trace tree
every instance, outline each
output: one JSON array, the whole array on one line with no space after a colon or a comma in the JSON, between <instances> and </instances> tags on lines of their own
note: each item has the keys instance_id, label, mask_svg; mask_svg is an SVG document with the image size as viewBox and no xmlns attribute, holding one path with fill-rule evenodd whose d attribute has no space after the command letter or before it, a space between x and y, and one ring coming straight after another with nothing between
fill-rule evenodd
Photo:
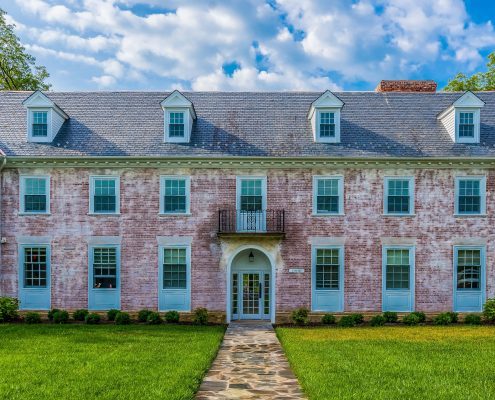
<instances>
[{"instance_id":1,"label":"tree","mask_svg":"<svg viewBox=\"0 0 495 400\"><path fill-rule=\"evenodd\" d=\"M452 78L444 89L446 91L465 91L469 90L474 91L484 91L495 90L495 52L488 54L487 71L473 74L472 76L468 76L463 73L458 73L453 79Z\"/></svg>"},{"instance_id":2,"label":"tree","mask_svg":"<svg viewBox=\"0 0 495 400\"><path fill-rule=\"evenodd\" d=\"M20 39L13 33L14 25L7 24L5 16L6 12L0 8L0 90L48 90L51 85L45 82L49 74L44 66L39 66L35 64L36 60L33 56L25 52L25 49L20 42Z\"/></svg>"}]
</instances>

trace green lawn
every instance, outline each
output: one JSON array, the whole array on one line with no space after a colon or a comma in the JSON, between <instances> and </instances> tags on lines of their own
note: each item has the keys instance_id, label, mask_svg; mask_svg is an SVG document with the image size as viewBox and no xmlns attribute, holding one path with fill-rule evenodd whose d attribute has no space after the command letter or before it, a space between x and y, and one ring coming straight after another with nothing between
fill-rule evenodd
<instances>
[{"instance_id":1,"label":"green lawn","mask_svg":"<svg viewBox=\"0 0 495 400\"><path fill-rule=\"evenodd\" d=\"M296 375L310 399L490 399L495 399L495 327L486 326L480 327L461 326L443 327L419 327L343 328L278 328L277 333Z\"/></svg>"},{"instance_id":2,"label":"green lawn","mask_svg":"<svg viewBox=\"0 0 495 400\"><path fill-rule=\"evenodd\" d=\"M25 400L64 399L70 400L111 399L143 400L148 399L192 399L202 378L215 356L224 333L224 327L206 327L173 325L151 326L123 326L105 325L97 326L75 325L0 325L0 400L21 399Z\"/></svg>"}]
</instances>

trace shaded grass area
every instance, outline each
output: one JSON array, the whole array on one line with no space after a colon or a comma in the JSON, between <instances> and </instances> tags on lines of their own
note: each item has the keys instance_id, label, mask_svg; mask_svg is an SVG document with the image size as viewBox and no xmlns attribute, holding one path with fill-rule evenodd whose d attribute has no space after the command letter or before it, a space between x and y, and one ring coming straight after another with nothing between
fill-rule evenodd
<instances>
[{"instance_id":1,"label":"shaded grass area","mask_svg":"<svg viewBox=\"0 0 495 400\"><path fill-rule=\"evenodd\" d=\"M224 326L191 326L173 325L151 326L34 325L0 325L0 399L69 399L73 400L104 399L192 399L202 379L216 354L224 333Z\"/></svg>"},{"instance_id":2,"label":"shaded grass area","mask_svg":"<svg viewBox=\"0 0 495 400\"><path fill-rule=\"evenodd\" d=\"M311 399L495 399L495 326L461 326L439 327L422 326L417 327L347 328L277 328L277 334L293 368L304 390Z\"/></svg>"}]
</instances>

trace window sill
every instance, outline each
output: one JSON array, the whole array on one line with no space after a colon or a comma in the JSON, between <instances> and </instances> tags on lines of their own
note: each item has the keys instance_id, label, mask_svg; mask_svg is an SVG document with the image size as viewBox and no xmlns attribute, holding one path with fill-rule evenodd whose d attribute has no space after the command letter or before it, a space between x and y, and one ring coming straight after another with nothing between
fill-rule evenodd
<instances>
[{"instance_id":1,"label":"window sill","mask_svg":"<svg viewBox=\"0 0 495 400\"><path fill-rule=\"evenodd\" d=\"M477 218L475 217L485 218L489 215L486 214L454 214L454 217L459 218L464 218L462 217L471 218Z\"/></svg>"},{"instance_id":2,"label":"window sill","mask_svg":"<svg viewBox=\"0 0 495 400\"><path fill-rule=\"evenodd\" d=\"M346 215L343 213L312 213L312 217L342 217Z\"/></svg>"},{"instance_id":3,"label":"window sill","mask_svg":"<svg viewBox=\"0 0 495 400\"><path fill-rule=\"evenodd\" d=\"M121 215L120 211L119 213L98 213L90 212L86 215L93 216L119 216Z\"/></svg>"},{"instance_id":4,"label":"window sill","mask_svg":"<svg viewBox=\"0 0 495 400\"><path fill-rule=\"evenodd\" d=\"M189 212L179 213L180 212L168 213L164 213L160 212L158 215L161 217L174 216L190 216L193 215Z\"/></svg>"},{"instance_id":5,"label":"window sill","mask_svg":"<svg viewBox=\"0 0 495 400\"><path fill-rule=\"evenodd\" d=\"M44 212L46 213L38 212L40 213L30 212L20 212L19 211L18 216L51 216L51 213L47 212L49 213Z\"/></svg>"},{"instance_id":6,"label":"window sill","mask_svg":"<svg viewBox=\"0 0 495 400\"><path fill-rule=\"evenodd\" d=\"M415 213L407 214L397 214L387 213L383 213L382 216L385 217L415 217L416 215Z\"/></svg>"}]
</instances>

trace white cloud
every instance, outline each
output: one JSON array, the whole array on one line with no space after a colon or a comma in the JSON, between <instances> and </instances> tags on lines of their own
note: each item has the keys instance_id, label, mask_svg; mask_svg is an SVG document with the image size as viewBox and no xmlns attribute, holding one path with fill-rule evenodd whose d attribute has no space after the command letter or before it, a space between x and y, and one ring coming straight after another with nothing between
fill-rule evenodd
<instances>
[{"instance_id":1,"label":"white cloud","mask_svg":"<svg viewBox=\"0 0 495 400\"><path fill-rule=\"evenodd\" d=\"M90 80L99 87L121 86L132 83L169 81L169 87L191 87L198 90L318 90L333 89L353 81L376 83L379 79L410 76L439 63L456 63L460 68L475 69L483 63L480 50L495 46L495 34L491 23L477 24L471 21L462 0L363 0L356 2L345 0L278 0L274 7L261 0L237 0L226 2L201 2L190 0L173 0L166 3L166 7L176 12L158 13L165 3L158 0L145 2L150 9L149 15L137 15L127 8L136 5L144 6L143 0L67 0L62 4L47 0L14 0L23 15L36 21L35 27L18 17L18 30L31 51L52 56L64 61L91 65L99 71ZM222 65L235 62L241 67L229 75L223 72Z\"/></svg>"}]
</instances>

